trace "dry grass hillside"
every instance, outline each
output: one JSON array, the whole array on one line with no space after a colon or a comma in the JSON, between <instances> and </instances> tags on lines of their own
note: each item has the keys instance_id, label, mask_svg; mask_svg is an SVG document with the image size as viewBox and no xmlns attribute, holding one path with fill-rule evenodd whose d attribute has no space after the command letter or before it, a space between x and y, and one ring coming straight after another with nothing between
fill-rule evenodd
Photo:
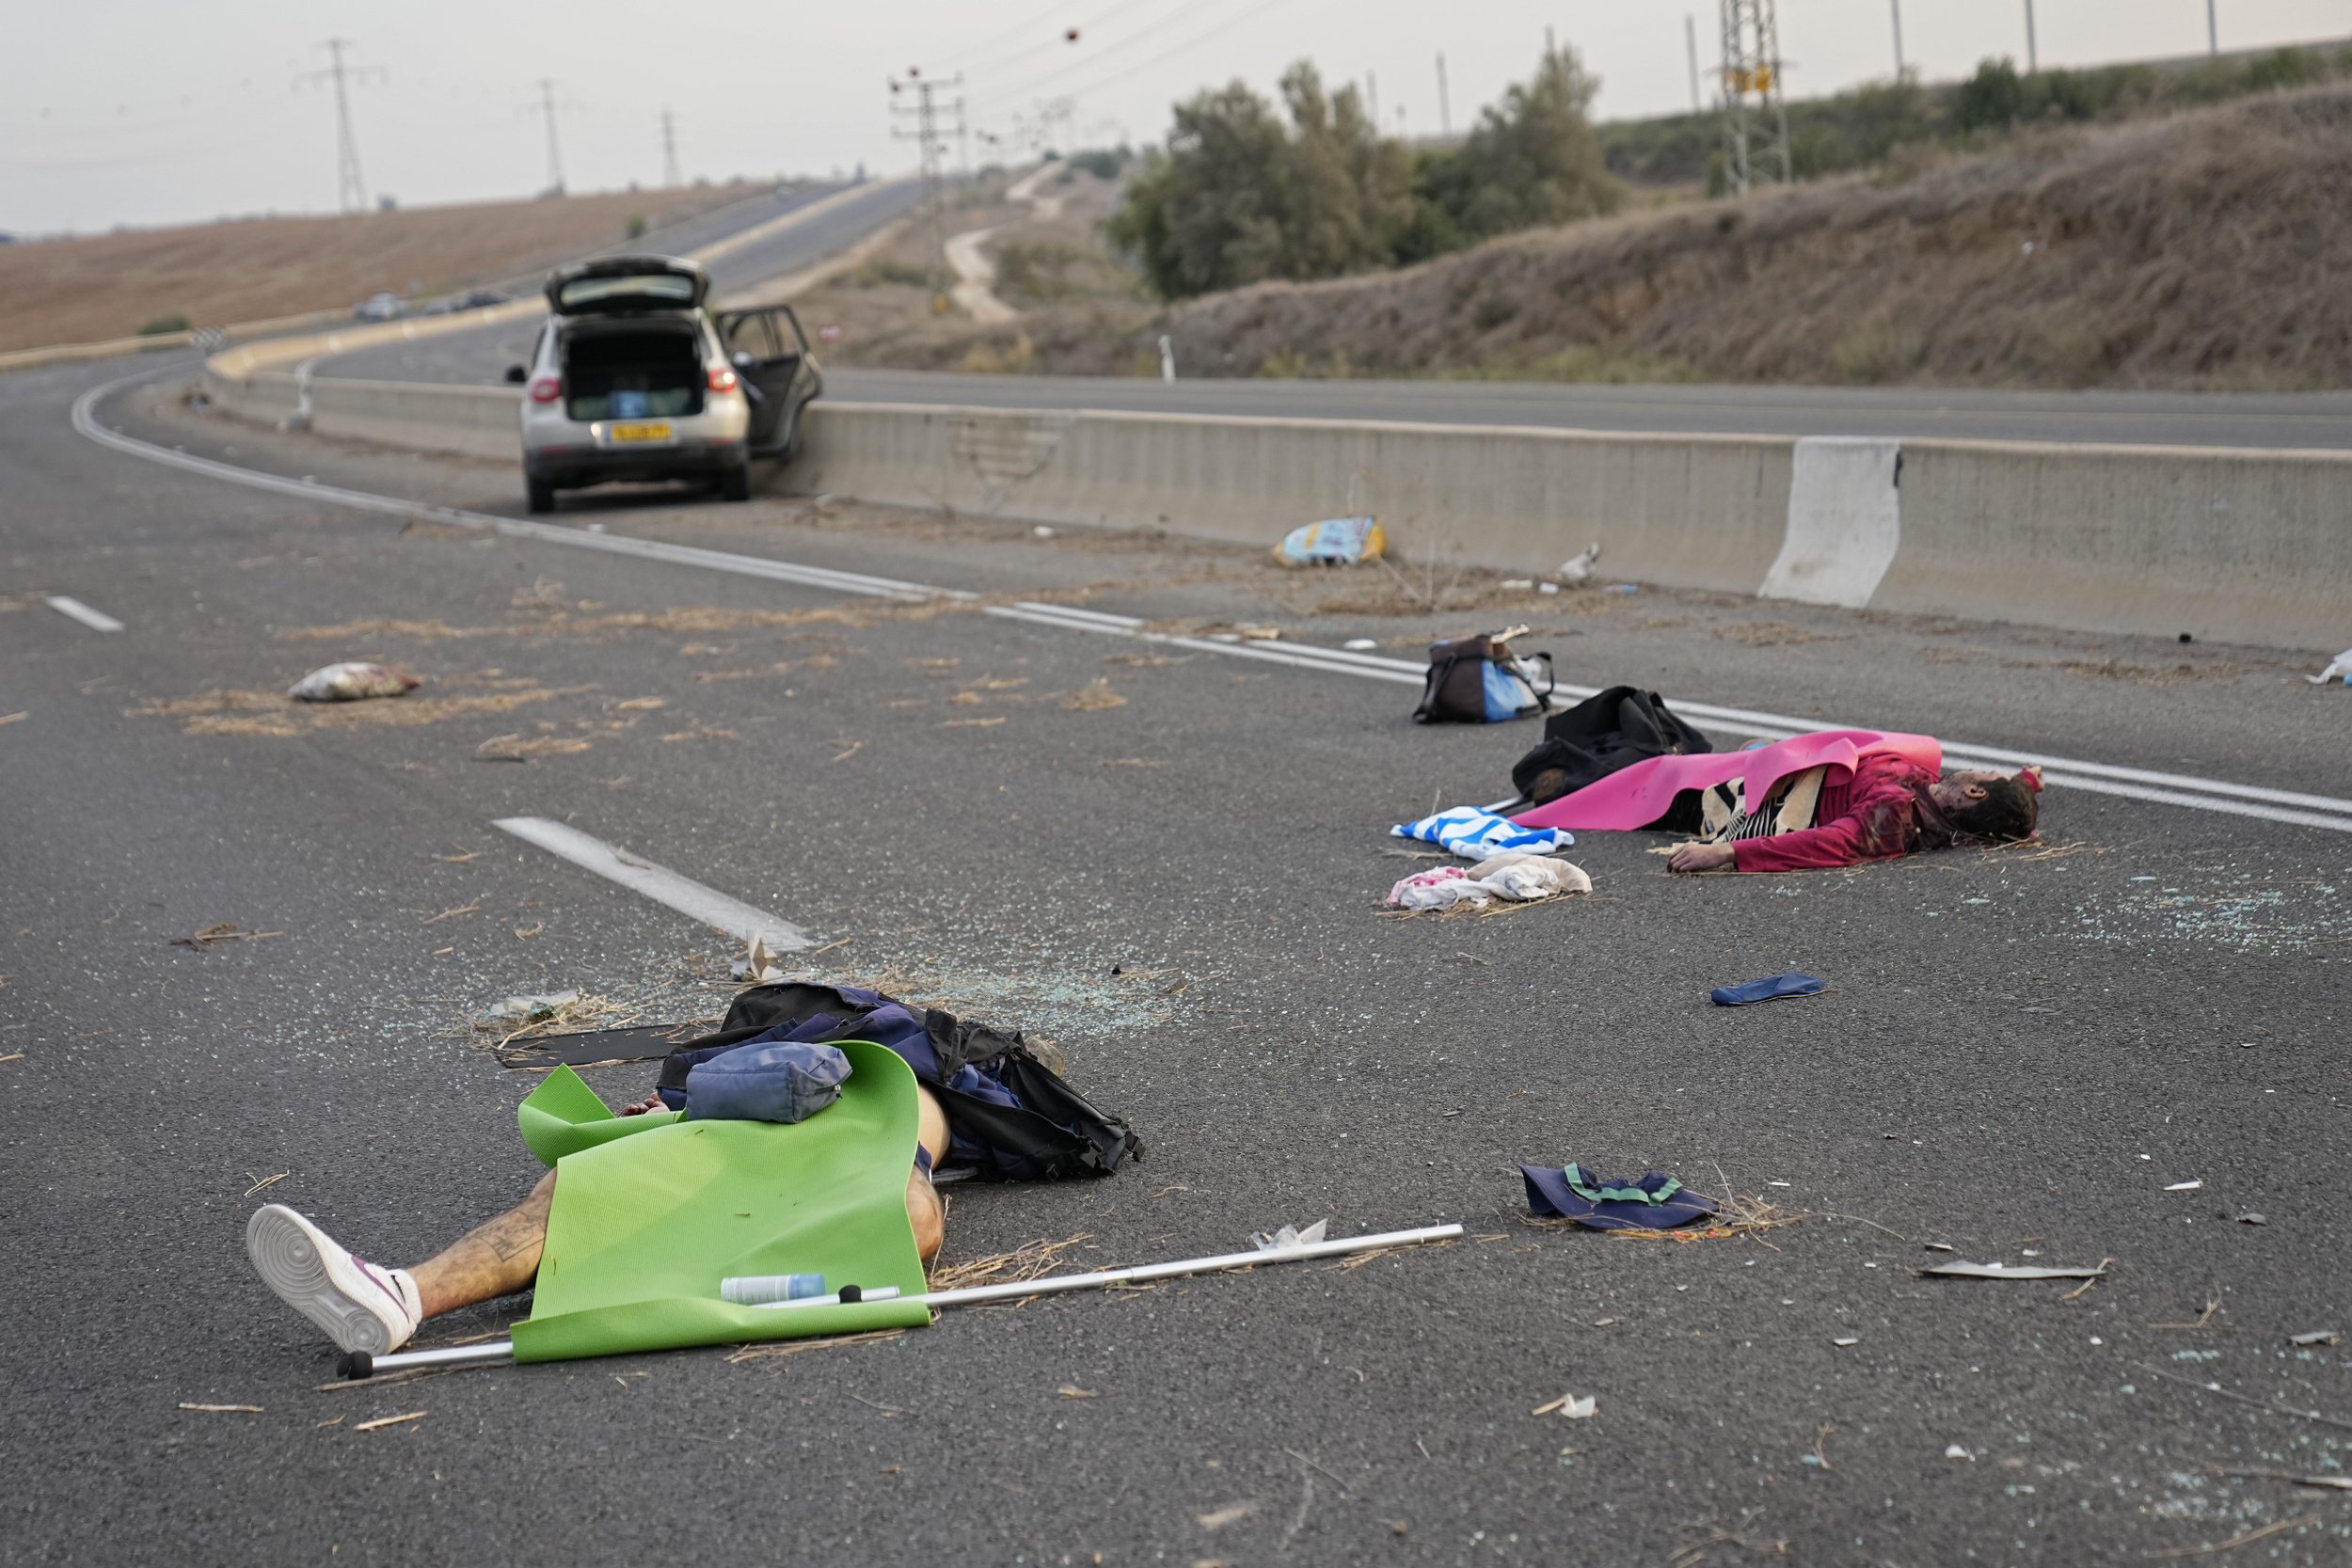
<instances>
[{"instance_id":1,"label":"dry grass hillside","mask_svg":"<svg viewBox=\"0 0 2352 1568\"><path fill-rule=\"evenodd\" d=\"M1173 317L1180 359L1232 356L1248 371L1286 354L1311 366L1336 357L1364 372L1536 369L1547 356L1661 363L1708 379L1811 383L1835 381L2302 388L2352 384L2352 89L2333 88L2101 131L2040 132L1987 157L1939 163L1895 183L1838 182L1511 238L1405 274L1317 286L1259 288L1197 303Z\"/></svg>"},{"instance_id":2,"label":"dry grass hillside","mask_svg":"<svg viewBox=\"0 0 2352 1568\"><path fill-rule=\"evenodd\" d=\"M633 216L658 227L755 194L761 186L735 185L409 209L339 216L264 218L0 246L0 350L130 336L158 319L178 316L203 326L349 306L379 289L433 293L533 270L623 238Z\"/></svg>"},{"instance_id":3,"label":"dry grass hillside","mask_svg":"<svg viewBox=\"0 0 2352 1568\"><path fill-rule=\"evenodd\" d=\"M2352 387L2352 88L2334 86L2112 128L2031 131L1977 157L1927 156L1852 177L1740 198L1687 203L1501 240L1408 270L1308 285L1266 284L1128 318L1123 334L1046 304L1011 325L902 343L896 362L1004 364L1046 371L1131 373L1158 332L1170 334L1183 372L1195 375L1438 375L1561 379L2289 389Z\"/></svg>"}]
</instances>

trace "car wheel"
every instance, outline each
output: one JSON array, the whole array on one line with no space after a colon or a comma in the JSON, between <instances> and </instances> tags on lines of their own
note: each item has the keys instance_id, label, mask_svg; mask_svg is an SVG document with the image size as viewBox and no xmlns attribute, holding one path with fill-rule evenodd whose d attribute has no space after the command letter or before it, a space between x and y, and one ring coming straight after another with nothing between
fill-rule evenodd
<instances>
[{"instance_id":1,"label":"car wheel","mask_svg":"<svg viewBox=\"0 0 2352 1568\"><path fill-rule=\"evenodd\" d=\"M732 502L749 501L751 491L748 465L739 465L720 470L716 491L722 500Z\"/></svg>"},{"instance_id":2,"label":"car wheel","mask_svg":"<svg viewBox=\"0 0 2352 1568\"><path fill-rule=\"evenodd\" d=\"M551 513L555 507L555 488L550 481L534 476L526 476L526 497L527 510L532 514Z\"/></svg>"}]
</instances>

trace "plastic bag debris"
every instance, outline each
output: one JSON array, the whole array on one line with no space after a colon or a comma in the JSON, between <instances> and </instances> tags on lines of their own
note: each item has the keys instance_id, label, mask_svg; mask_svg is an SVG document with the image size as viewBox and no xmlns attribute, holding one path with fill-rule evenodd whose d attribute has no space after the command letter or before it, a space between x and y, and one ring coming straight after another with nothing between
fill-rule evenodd
<instances>
[{"instance_id":1,"label":"plastic bag debris","mask_svg":"<svg viewBox=\"0 0 2352 1568\"><path fill-rule=\"evenodd\" d=\"M736 960L730 965L730 978L738 982L763 983L782 978L782 972L774 963L760 935L755 934L749 943L745 957Z\"/></svg>"},{"instance_id":2,"label":"plastic bag debris","mask_svg":"<svg viewBox=\"0 0 2352 1568\"><path fill-rule=\"evenodd\" d=\"M288 696L297 700L314 702L340 702L400 696L423 684L418 676L372 662L338 662L311 672L289 689Z\"/></svg>"},{"instance_id":3,"label":"plastic bag debris","mask_svg":"<svg viewBox=\"0 0 2352 1568\"><path fill-rule=\"evenodd\" d=\"M1567 1395L1535 1409L1530 1414L1539 1417L1557 1413L1564 1419L1582 1419L1594 1418L1597 1408L1597 1396Z\"/></svg>"},{"instance_id":4,"label":"plastic bag debris","mask_svg":"<svg viewBox=\"0 0 2352 1568\"><path fill-rule=\"evenodd\" d=\"M2289 1337L2289 1344L2298 1347L2307 1347L2323 1345L2331 1346L2340 1342L2343 1338L2342 1332L2334 1330L2322 1330L2296 1334Z\"/></svg>"},{"instance_id":5,"label":"plastic bag debris","mask_svg":"<svg viewBox=\"0 0 2352 1568\"><path fill-rule=\"evenodd\" d=\"M2163 1189L2168 1192L2185 1192L2201 1190L2203 1184L2201 1178L2170 1184Z\"/></svg>"},{"instance_id":6,"label":"plastic bag debris","mask_svg":"<svg viewBox=\"0 0 2352 1568\"><path fill-rule=\"evenodd\" d=\"M1376 640L1369 638L1349 639L1342 644L1343 648L1350 651L1367 651L1376 649L1379 645Z\"/></svg>"},{"instance_id":7,"label":"plastic bag debris","mask_svg":"<svg viewBox=\"0 0 2352 1568\"><path fill-rule=\"evenodd\" d=\"M1252 1233L1251 1240L1257 1250L1267 1252L1284 1251L1324 1241L1328 1221L1323 1218L1302 1228L1286 1224L1273 1233Z\"/></svg>"},{"instance_id":8,"label":"plastic bag debris","mask_svg":"<svg viewBox=\"0 0 2352 1568\"><path fill-rule=\"evenodd\" d=\"M1943 1455L1947 1460L1973 1461L1974 1455L1963 1446L1957 1444L1948 1445Z\"/></svg>"},{"instance_id":9,"label":"plastic bag debris","mask_svg":"<svg viewBox=\"0 0 2352 1568\"><path fill-rule=\"evenodd\" d=\"M1565 582L1581 583L1590 579L1601 552L1601 546L1596 542L1589 545L1584 551L1562 563L1557 574Z\"/></svg>"},{"instance_id":10,"label":"plastic bag debris","mask_svg":"<svg viewBox=\"0 0 2352 1568\"><path fill-rule=\"evenodd\" d=\"M554 993L511 996L488 1009L486 1016L493 1019L511 1019L531 1022L539 1022L552 1017L564 1007L580 1000L580 993L576 990Z\"/></svg>"},{"instance_id":11,"label":"plastic bag debris","mask_svg":"<svg viewBox=\"0 0 2352 1568\"><path fill-rule=\"evenodd\" d=\"M1351 565L1381 558L1385 552L1385 534L1375 516L1366 515L1328 520L1304 525L1288 533L1274 552L1280 562L1286 565Z\"/></svg>"},{"instance_id":12,"label":"plastic bag debris","mask_svg":"<svg viewBox=\"0 0 2352 1568\"><path fill-rule=\"evenodd\" d=\"M2107 1271L2104 1265L2091 1268L1976 1263L1954 1261L1914 1271L1919 1276L1963 1277L2005 1280L2088 1279L2104 1277Z\"/></svg>"},{"instance_id":13,"label":"plastic bag debris","mask_svg":"<svg viewBox=\"0 0 2352 1568\"><path fill-rule=\"evenodd\" d=\"M2352 686L2352 648L2336 656L2319 674L2305 677L2310 684L2324 685L2340 677L2345 686Z\"/></svg>"}]
</instances>

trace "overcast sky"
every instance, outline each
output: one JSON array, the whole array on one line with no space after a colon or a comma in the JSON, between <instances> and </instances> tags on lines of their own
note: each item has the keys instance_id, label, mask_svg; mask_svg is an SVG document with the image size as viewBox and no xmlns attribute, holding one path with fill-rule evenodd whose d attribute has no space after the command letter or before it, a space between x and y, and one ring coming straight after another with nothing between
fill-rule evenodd
<instances>
[{"instance_id":1,"label":"overcast sky","mask_svg":"<svg viewBox=\"0 0 2352 1568\"><path fill-rule=\"evenodd\" d=\"M679 157L688 177L912 167L914 148L892 139L887 78L914 68L943 76L962 70L974 127L1010 135L1017 117L1061 94L1074 101L1066 145L1159 138L1174 99L1239 77L1264 90L1292 60L1311 57L1330 81L1375 79L1383 121L1419 135L1438 128L1436 55L1444 53L1455 129L1534 65L1549 24L1602 79L1598 113L1614 119L1689 107L1684 16L1698 17L1702 62L1713 59L1713 0L1633 4L1579 0L882 0L815 7L723 0L654 7L638 0L570 0L560 6L409 0L396 7L329 0L80 0L12 8L0 61L0 230L35 233L180 222L257 212L333 211L338 195L332 88L299 78L326 63L317 41L334 34L356 39L352 112L367 190L414 204L526 196L545 184L548 165L536 81L554 78L564 169L575 191L660 182L661 110L675 112ZM2206 0L2036 0L2040 57L2045 66L2194 53L2206 47ZM1889 0L1779 0L1789 90L1809 96L1893 72ZM1905 58L1932 79L1963 74L1988 54L2026 57L2025 0L1901 0ZM2352 34L2352 0L2217 0L2225 51Z\"/></svg>"}]
</instances>

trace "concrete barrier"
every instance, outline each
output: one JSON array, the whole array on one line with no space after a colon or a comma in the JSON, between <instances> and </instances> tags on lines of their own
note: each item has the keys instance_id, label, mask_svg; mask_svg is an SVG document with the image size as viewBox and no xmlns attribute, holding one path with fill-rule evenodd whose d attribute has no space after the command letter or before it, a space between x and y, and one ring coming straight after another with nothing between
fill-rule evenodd
<instances>
[{"instance_id":1,"label":"concrete barrier","mask_svg":"<svg viewBox=\"0 0 2352 1568\"><path fill-rule=\"evenodd\" d=\"M2352 452L1581 433L1533 429L819 402L807 414L804 451L786 477L790 489L1038 522L1136 527L1267 546L1298 522L1362 512L1377 514L1404 553L1539 576L1597 540L1611 576L1665 586L2062 627L2314 649L2352 641ZM517 460L516 389L316 379L307 385L311 429L427 451ZM276 423L303 404L298 374L250 366L259 349L281 364L287 351L275 343L216 356L206 372L215 401L237 414ZM401 323L304 339L315 354L400 336Z\"/></svg>"}]
</instances>

